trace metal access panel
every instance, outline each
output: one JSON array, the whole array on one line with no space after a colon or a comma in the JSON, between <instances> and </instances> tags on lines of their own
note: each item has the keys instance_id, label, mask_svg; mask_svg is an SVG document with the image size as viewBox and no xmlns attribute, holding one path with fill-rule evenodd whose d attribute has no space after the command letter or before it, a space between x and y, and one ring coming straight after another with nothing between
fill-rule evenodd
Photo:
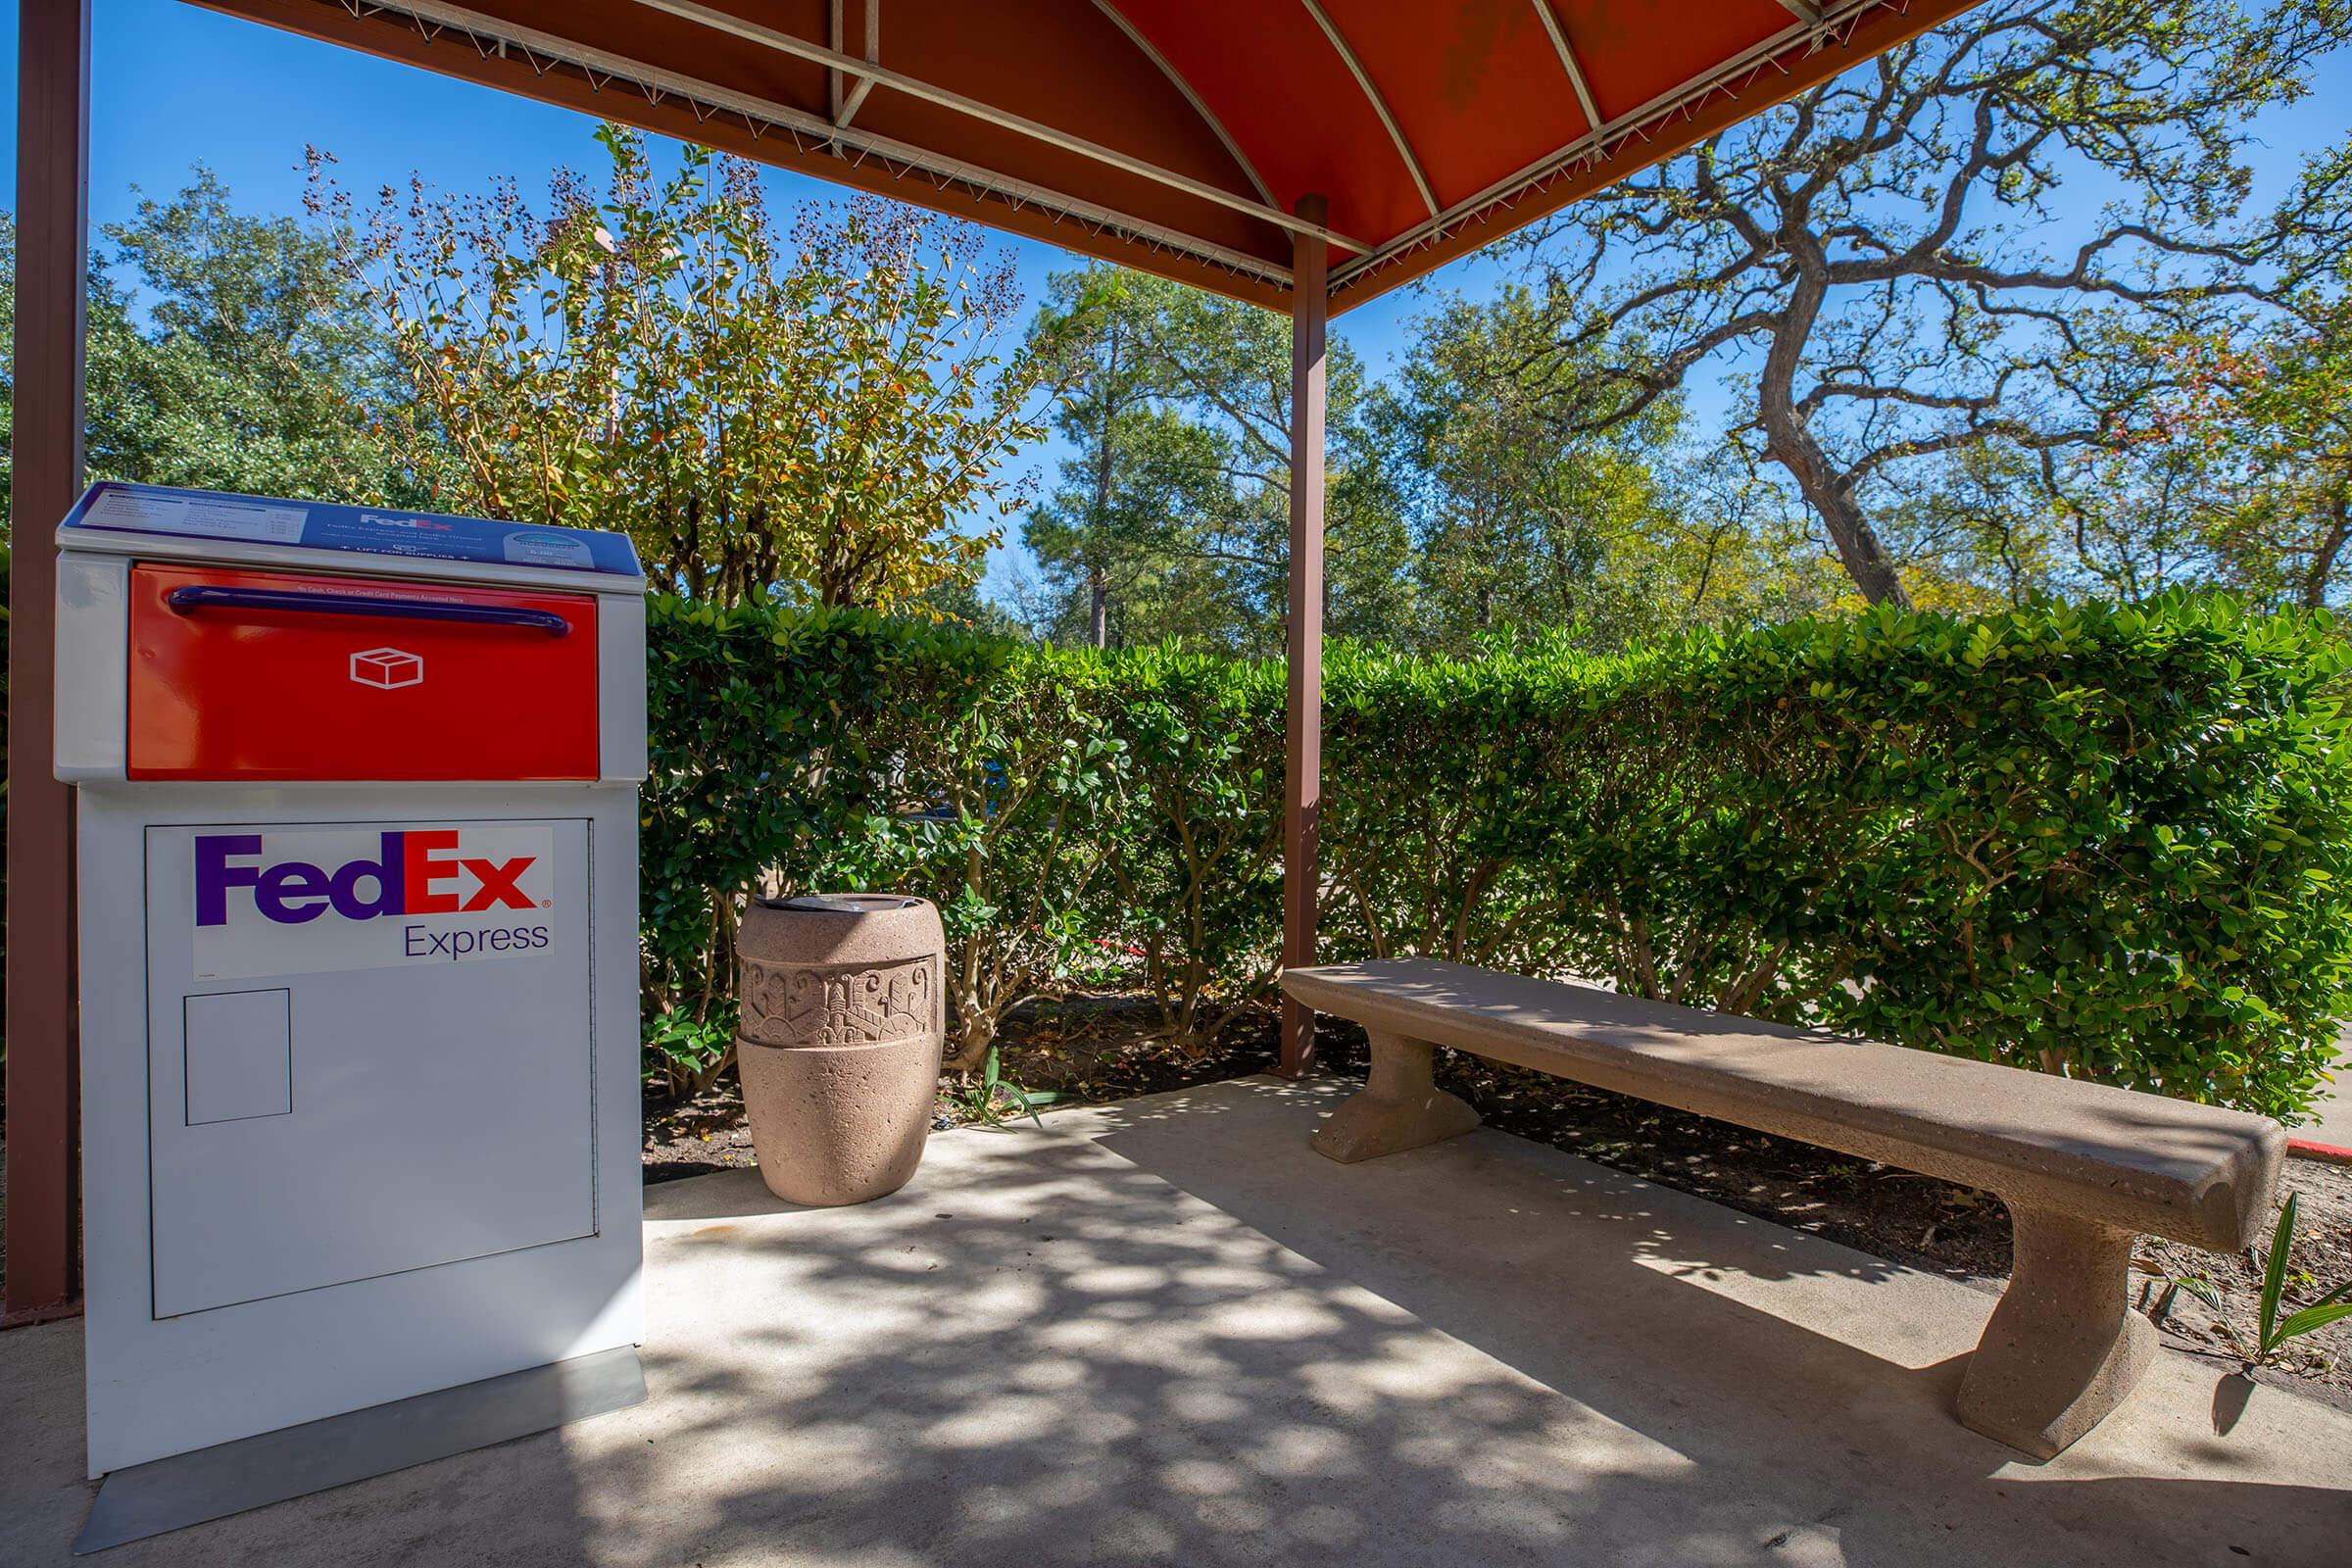
<instances>
[{"instance_id":1,"label":"metal access panel","mask_svg":"<svg viewBox=\"0 0 2352 1568\"><path fill-rule=\"evenodd\" d=\"M127 776L132 779L362 781L396 780L594 780L599 772L599 641L595 596L520 588L381 581L361 577L168 562L134 564L128 573Z\"/></svg>"},{"instance_id":2,"label":"metal access panel","mask_svg":"<svg viewBox=\"0 0 2352 1568\"><path fill-rule=\"evenodd\" d=\"M590 837L587 819L536 819L156 826L146 829L149 1129L153 1201L153 1315L161 1319L595 1235L591 978L586 901Z\"/></svg>"}]
</instances>

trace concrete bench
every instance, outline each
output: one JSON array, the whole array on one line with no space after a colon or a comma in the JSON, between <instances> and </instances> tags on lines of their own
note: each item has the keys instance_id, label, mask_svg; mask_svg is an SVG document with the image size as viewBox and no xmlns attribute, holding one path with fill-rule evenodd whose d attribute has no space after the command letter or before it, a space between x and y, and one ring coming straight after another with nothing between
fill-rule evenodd
<instances>
[{"instance_id":1,"label":"concrete bench","mask_svg":"<svg viewBox=\"0 0 2352 1568\"><path fill-rule=\"evenodd\" d=\"M2128 1266L2136 1234L2148 1233L2218 1250L2240 1250L2265 1231L2286 1135L2267 1118L1953 1056L1848 1039L1565 984L1423 958L1287 970L1283 988L1305 1005L1362 1023L1371 1041L1370 1082L1325 1122L1314 1148L1343 1163L1379 1157L1471 1131L1478 1114L1431 1080L1436 1044L1992 1192L2008 1205L2014 1229L2014 1272L1964 1373L1956 1408L1964 1424L2040 1459L2057 1454L2114 1409L2153 1356L2152 1325L2127 1305Z\"/></svg>"}]
</instances>

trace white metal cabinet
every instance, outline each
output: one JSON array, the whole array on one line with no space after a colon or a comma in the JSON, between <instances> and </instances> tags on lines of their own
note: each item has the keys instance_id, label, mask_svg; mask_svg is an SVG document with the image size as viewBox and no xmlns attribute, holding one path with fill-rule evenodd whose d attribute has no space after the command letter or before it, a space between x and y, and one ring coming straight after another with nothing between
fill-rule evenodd
<instances>
[{"instance_id":1,"label":"white metal cabinet","mask_svg":"<svg viewBox=\"0 0 2352 1568\"><path fill-rule=\"evenodd\" d=\"M643 777L643 582L624 539L349 508L96 486L61 530L58 772L77 785L89 1460L93 1474L623 1346L642 1338L636 1004L636 784ZM532 723L547 709L567 776L484 777L480 758L527 773L533 747L466 731L486 721ZM306 756L381 758L393 777L283 777L281 744ZM484 673L507 662L562 680L485 705ZM160 623L183 662L157 670L139 615L188 614L203 624ZM139 733L152 737L159 712L176 774L141 776ZM399 714L396 746L367 740L376 714ZM573 637L593 640L554 651L499 638ZM130 693L151 694L149 729L134 732Z\"/></svg>"}]
</instances>

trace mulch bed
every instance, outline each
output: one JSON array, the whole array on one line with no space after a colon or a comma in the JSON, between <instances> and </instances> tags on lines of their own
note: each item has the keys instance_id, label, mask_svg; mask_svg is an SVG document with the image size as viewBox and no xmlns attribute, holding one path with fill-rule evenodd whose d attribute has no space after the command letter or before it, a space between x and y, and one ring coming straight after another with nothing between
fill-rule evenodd
<instances>
[{"instance_id":1,"label":"mulch bed","mask_svg":"<svg viewBox=\"0 0 2352 1568\"><path fill-rule=\"evenodd\" d=\"M1149 1002L1126 996L1079 995L1023 1004L1007 1016L1000 1035L1000 1054L1008 1074L1027 1090L1056 1093L1058 1104L1107 1102L1271 1070L1277 1058L1277 1018L1273 1010L1252 1008L1230 1020L1210 1048L1192 1053L1178 1053L1157 1037L1158 1013ZM667 1101L649 1093L645 1109L644 1177L649 1184L755 1164L737 1081L731 1068L701 1096ZM960 1098L943 1085L934 1124L940 1131L976 1119ZM1001 1118L1017 1114L1009 1103L1001 1103Z\"/></svg>"},{"instance_id":2,"label":"mulch bed","mask_svg":"<svg viewBox=\"0 0 2352 1568\"><path fill-rule=\"evenodd\" d=\"M1488 1125L1882 1257L1997 1292L2010 1267L2010 1227L2003 1205L1989 1194L1549 1077L1447 1052L1441 1056L1439 1082L1477 1107ZM1242 1012L1206 1048L1181 1053L1158 1037L1159 1015L1147 1000L1084 995L1024 1005L1007 1019L1000 1045L1005 1072L1027 1089L1056 1092L1064 1103L1103 1102L1267 1071L1276 1061L1276 1016L1270 1007ZM2218 1314L2186 1290L2179 1291L2162 1330L2173 1347L2233 1366L2238 1362L2222 1318L2251 1334L2262 1281L2252 1253L2217 1254L2175 1244L2147 1242L2141 1248L2143 1305L2164 1289L2156 1270L2207 1280L2221 1295L2226 1313ZM646 1107L646 1179L650 1183L755 1162L731 1073L699 1098ZM2298 1236L2290 1257L2289 1300L2307 1301L2352 1275L2352 1169L2296 1158L2288 1166L2285 1188L2300 1194ZM2283 1368L2259 1375L2352 1409L2352 1318L2290 1344ZM1326 1019L1317 1037L1322 1071L1361 1079L1369 1061L1361 1030L1344 1021ZM956 1126L971 1112L944 1088L936 1126Z\"/></svg>"}]
</instances>

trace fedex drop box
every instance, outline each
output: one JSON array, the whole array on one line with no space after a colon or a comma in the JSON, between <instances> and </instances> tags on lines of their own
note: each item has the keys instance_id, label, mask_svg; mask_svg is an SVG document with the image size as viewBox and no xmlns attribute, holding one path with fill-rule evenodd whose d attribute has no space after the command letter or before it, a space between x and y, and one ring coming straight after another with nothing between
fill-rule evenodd
<instances>
[{"instance_id":1,"label":"fedex drop box","mask_svg":"<svg viewBox=\"0 0 2352 1568\"><path fill-rule=\"evenodd\" d=\"M100 483L60 528L56 760L75 786L90 1470L92 1474L633 1345L641 1338L635 793L644 773L643 575L622 536L369 509Z\"/></svg>"}]
</instances>

